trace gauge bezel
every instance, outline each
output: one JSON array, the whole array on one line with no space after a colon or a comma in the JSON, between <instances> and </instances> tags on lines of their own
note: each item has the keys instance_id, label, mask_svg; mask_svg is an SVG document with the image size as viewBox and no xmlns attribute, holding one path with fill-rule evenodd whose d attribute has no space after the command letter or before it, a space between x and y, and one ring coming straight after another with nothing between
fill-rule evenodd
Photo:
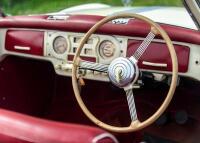
<instances>
[{"instance_id":1,"label":"gauge bezel","mask_svg":"<svg viewBox=\"0 0 200 143\"><path fill-rule=\"evenodd\" d=\"M66 32L61 32L49 31L45 33L45 37L48 37L44 39L45 46L46 48L44 50L45 55L49 57L53 57L57 59L58 60L64 60L64 62L67 58L69 52L71 48L71 43L69 39L70 38L68 33ZM58 37L61 36L65 38L67 42L68 47L66 51L62 54L58 54L54 51L53 44L53 43L57 36Z\"/></svg>"},{"instance_id":2,"label":"gauge bezel","mask_svg":"<svg viewBox=\"0 0 200 143\"><path fill-rule=\"evenodd\" d=\"M66 53L69 47L67 40L64 36L58 36L54 38L52 45L54 52L59 55L62 55ZM55 43L59 41L56 40L61 40L61 39L64 40L66 46L64 51L60 53L59 53L57 48L56 50L56 46ZM62 41L62 42L63 42L64 41Z\"/></svg>"},{"instance_id":3,"label":"gauge bezel","mask_svg":"<svg viewBox=\"0 0 200 143\"><path fill-rule=\"evenodd\" d=\"M119 40L111 36L104 36L102 37L101 38L101 39L98 45L97 44L97 49L96 49L98 57L99 57L99 62L101 63L108 64L114 59L120 56L121 54L121 45L119 41L117 41ZM102 57L101 53L100 52L100 46L104 41L108 41L112 42L115 47L114 47L115 49L113 55L109 57Z\"/></svg>"},{"instance_id":4,"label":"gauge bezel","mask_svg":"<svg viewBox=\"0 0 200 143\"><path fill-rule=\"evenodd\" d=\"M114 54L116 49L116 45L111 41L109 40L106 40L102 41L99 45L99 49L98 47L99 52L98 50L100 56L104 59L110 58L113 57ZM113 51L110 51L113 53L111 53L108 55L107 56L104 50L105 50L105 47L106 49L109 44L109 49ZM111 48L113 49L110 49Z\"/></svg>"}]
</instances>

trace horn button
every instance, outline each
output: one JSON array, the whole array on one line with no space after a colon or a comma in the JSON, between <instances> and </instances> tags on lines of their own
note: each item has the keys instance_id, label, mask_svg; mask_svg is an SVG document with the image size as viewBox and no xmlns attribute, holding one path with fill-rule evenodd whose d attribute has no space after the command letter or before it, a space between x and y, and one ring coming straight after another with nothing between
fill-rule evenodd
<instances>
[{"instance_id":1,"label":"horn button","mask_svg":"<svg viewBox=\"0 0 200 143\"><path fill-rule=\"evenodd\" d=\"M139 71L137 64L137 62L135 62L129 59L121 57L119 57L112 61L110 65L109 66L108 71L108 75L111 82L118 87L123 88L133 83L138 79Z\"/></svg>"}]
</instances>

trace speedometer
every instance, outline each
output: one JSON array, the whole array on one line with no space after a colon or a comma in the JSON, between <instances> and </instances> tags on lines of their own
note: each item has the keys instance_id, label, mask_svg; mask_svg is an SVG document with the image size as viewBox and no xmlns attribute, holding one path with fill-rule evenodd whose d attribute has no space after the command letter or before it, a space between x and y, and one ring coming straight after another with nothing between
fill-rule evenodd
<instances>
[{"instance_id":1,"label":"speedometer","mask_svg":"<svg viewBox=\"0 0 200 143\"><path fill-rule=\"evenodd\" d=\"M66 38L62 37L63 36L59 36L55 38L53 44L53 48L55 53L59 54L63 54L67 51L68 45Z\"/></svg>"},{"instance_id":2,"label":"speedometer","mask_svg":"<svg viewBox=\"0 0 200 143\"><path fill-rule=\"evenodd\" d=\"M104 40L106 41L102 41L99 47L99 53L102 58L107 59L105 58L110 58L114 55L115 51L115 47L116 48L114 43L108 40Z\"/></svg>"}]
</instances>

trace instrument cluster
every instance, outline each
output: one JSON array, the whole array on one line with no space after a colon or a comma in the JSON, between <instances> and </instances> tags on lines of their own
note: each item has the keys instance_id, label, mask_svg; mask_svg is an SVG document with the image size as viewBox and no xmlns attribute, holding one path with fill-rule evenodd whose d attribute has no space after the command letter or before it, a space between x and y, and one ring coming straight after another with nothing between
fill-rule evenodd
<instances>
[{"instance_id":1,"label":"instrument cluster","mask_svg":"<svg viewBox=\"0 0 200 143\"><path fill-rule=\"evenodd\" d=\"M75 54L80 42L84 35L83 33L60 32L57 31L48 31L45 33L44 48L45 46L44 55L47 57L51 60L54 66L57 73L63 75L71 75L71 70L73 58ZM106 35L101 35L93 34L90 38L85 44L80 54L82 59L87 61L108 64L114 59L118 57L126 57L127 47L127 39L123 37L119 37ZM94 70L89 72L87 71L83 71L87 73L86 78L98 80L105 81L105 75L101 75L100 77L96 76L101 74L97 74Z\"/></svg>"}]
</instances>

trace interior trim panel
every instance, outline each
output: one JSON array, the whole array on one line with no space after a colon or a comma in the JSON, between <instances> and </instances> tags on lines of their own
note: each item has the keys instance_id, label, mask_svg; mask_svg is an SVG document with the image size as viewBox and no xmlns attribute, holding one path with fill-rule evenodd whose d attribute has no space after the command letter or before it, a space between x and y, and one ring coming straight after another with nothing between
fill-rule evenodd
<instances>
[{"instance_id":1,"label":"interior trim panel","mask_svg":"<svg viewBox=\"0 0 200 143\"><path fill-rule=\"evenodd\" d=\"M5 46L6 50L16 52L22 53L35 55L42 56L43 56L43 52L44 50L43 46L44 40L44 32L39 31L27 30L8 30L6 36Z\"/></svg>"},{"instance_id":2,"label":"interior trim panel","mask_svg":"<svg viewBox=\"0 0 200 143\"><path fill-rule=\"evenodd\" d=\"M170 55L167 47L166 44L158 42L152 42L147 49L147 50L143 55L139 61L138 66L143 69L156 70L167 71L171 71L172 69L172 65ZM190 49L189 47L180 45L174 44L174 48L175 48L178 60L178 66L179 72L184 73L188 71L189 58L190 54ZM135 40L129 40L128 42L128 46L127 55L128 57L132 56L142 42L143 41ZM145 62L150 64L148 64L144 64ZM149 63L153 63L151 64ZM160 63L160 67L159 65ZM164 67L163 65L164 63Z\"/></svg>"}]
</instances>

